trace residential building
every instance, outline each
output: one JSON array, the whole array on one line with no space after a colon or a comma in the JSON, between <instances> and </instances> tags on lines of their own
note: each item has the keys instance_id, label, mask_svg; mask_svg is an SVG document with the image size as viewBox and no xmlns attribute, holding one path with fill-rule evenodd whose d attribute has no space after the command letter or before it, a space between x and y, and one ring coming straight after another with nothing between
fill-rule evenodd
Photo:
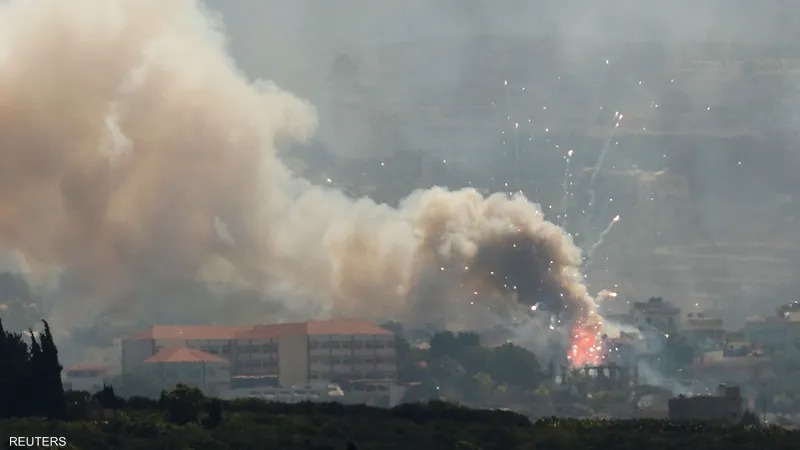
<instances>
[{"instance_id":1,"label":"residential building","mask_svg":"<svg viewBox=\"0 0 800 450\"><path fill-rule=\"evenodd\" d=\"M106 366L97 364L75 364L64 369L62 380L64 390L83 391L94 393L101 391L108 378L108 369Z\"/></svg>"},{"instance_id":2,"label":"residential building","mask_svg":"<svg viewBox=\"0 0 800 450\"><path fill-rule=\"evenodd\" d=\"M700 312L695 312L686 314L683 320L681 326L680 334L691 341L698 342L706 341L709 342L720 342L725 338L724 321L719 315Z\"/></svg>"},{"instance_id":3,"label":"residential building","mask_svg":"<svg viewBox=\"0 0 800 450\"><path fill-rule=\"evenodd\" d=\"M739 388L721 385L717 396L701 396L687 397L681 396L669 400L669 419L677 421L726 421L732 423L740 423L743 412L743 400Z\"/></svg>"},{"instance_id":4,"label":"residential building","mask_svg":"<svg viewBox=\"0 0 800 450\"><path fill-rule=\"evenodd\" d=\"M322 320L295 323L237 326L154 326L150 330L125 338L122 346L123 374L151 370L146 366L157 363L161 369L167 364L177 363L176 354L182 359L193 359L195 369L180 367L168 370L161 378L167 382L173 382L175 373L188 376L188 370L195 381L202 379L204 371L197 368L197 364L224 361L228 364L228 386L232 388L260 386L288 387L314 384L337 383L347 392L384 392L388 394L397 381L397 362L394 334L364 320Z\"/></svg>"},{"instance_id":5,"label":"residential building","mask_svg":"<svg viewBox=\"0 0 800 450\"><path fill-rule=\"evenodd\" d=\"M651 298L645 302L636 302L632 304L629 315L633 318L633 325L640 329L654 328L664 333L675 333L678 329L680 318L680 309L659 297Z\"/></svg>"},{"instance_id":6,"label":"residential building","mask_svg":"<svg viewBox=\"0 0 800 450\"><path fill-rule=\"evenodd\" d=\"M709 378L713 378L741 384L770 381L774 376L773 367L771 358L757 351L750 351L745 348L735 350L723 350L706 352L695 358L694 365L694 370L696 374Z\"/></svg>"},{"instance_id":7,"label":"residential building","mask_svg":"<svg viewBox=\"0 0 800 450\"><path fill-rule=\"evenodd\" d=\"M199 350L185 347L164 347L145 361L146 367L144 373L157 383L161 389L172 389L176 384L181 383L198 388L208 395L215 395L227 389L230 383L230 364L228 360L219 356Z\"/></svg>"},{"instance_id":8,"label":"residential building","mask_svg":"<svg viewBox=\"0 0 800 450\"><path fill-rule=\"evenodd\" d=\"M789 356L800 356L800 304L794 302L777 308L776 316L766 318L754 317L747 320L744 329L745 339L754 347L761 349L768 354L783 354Z\"/></svg>"}]
</instances>

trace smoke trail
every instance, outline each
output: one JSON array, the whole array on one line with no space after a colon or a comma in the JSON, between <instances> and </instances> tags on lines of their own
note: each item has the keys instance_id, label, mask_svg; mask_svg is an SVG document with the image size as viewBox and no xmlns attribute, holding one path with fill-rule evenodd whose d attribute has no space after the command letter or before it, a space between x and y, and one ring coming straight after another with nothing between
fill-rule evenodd
<instances>
[{"instance_id":1,"label":"smoke trail","mask_svg":"<svg viewBox=\"0 0 800 450\"><path fill-rule=\"evenodd\" d=\"M589 247L586 258L586 262L584 270L588 270L588 269L592 262L595 253L603 243L605 238L611 231L615 224L620 220L620 216L616 215L611 221L607 227L601 232L597 240L594 244Z\"/></svg>"},{"instance_id":2,"label":"smoke trail","mask_svg":"<svg viewBox=\"0 0 800 450\"><path fill-rule=\"evenodd\" d=\"M396 209L364 199L354 201L330 187L316 186L289 173L274 150L287 142L307 140L317 123L313 107L269 82L247 80L230 61L219 25L193 1L18 1L0 8L0 244L18 249L44 267L70 272L88 298L95 298L100 308L127 302L155 319L165 303L148 296L130 296L140 286L158 286L162 280L197 277L225 267L262 292L281 295L286 308L318 314L427 319L437 310L442 316L475 316L466 299L475 296L500 303L514 296L524 304L540 303L569 317L592 317L595 306L579 276L580 251L557 225L545 221L539 207L521 196L492 195L486 198L471 188L453 192L438 188L413 193ZM64 322L85 320L65 299L55 312Z\"/></svg>"},{"instance_id":3,"label":"smoke trail","mask_svg":"<svg viewBox=\"0 0 800 450\"><path fill-rule=\"evenodd\" d=\"M611 143L616 135L619 126L624 116L618 112L615 112L614 121L614 127L611 134L602 148L599 158L592 171L589 183L589 192L590 198L587 210L587 216L591 218L591 213L595 207L595 198L596 194L594 188L595 179L601 170L608 153L611 147Z\"/></svg>"},{"instance_id":4,"label":"smoke trail","mask_svg":"<svg viewBox=\"0 0 800 450\"><path fill-rule=\"evenodd\" d=\"M562 217L561 226L566 228L567 224L567 203L569 195L569 180L571 177L570 169L570 165L571 159L574 153L574 149L570 149L565 157L565 169L563 179L563 186L562 184L563 196L561 202L560 210Z\"/></svg>"}]
</instances>

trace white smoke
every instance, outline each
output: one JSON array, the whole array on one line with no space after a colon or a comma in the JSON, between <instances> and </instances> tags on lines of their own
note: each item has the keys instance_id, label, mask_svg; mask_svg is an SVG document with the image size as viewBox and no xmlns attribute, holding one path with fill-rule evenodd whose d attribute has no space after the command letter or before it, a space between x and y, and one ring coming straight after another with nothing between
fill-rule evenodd
<instances>
[{"instance_id":1,"label":"white smoke","mask_svg":"<svg viewBox=\"0 0 800 450\"><path fill-rule=\"evenodd\" d=\"M527 304L542 303L553 311L585 316L594 313L594 305L579 277L580 251L559 227L544 220L540 208L523 197L483 196L471 188L455 192L437 188L413 193L396 209L366 199L354 200L337 191L296 178L277 158L275 148L308 139L318 122L311 105L269 82L247 80L228 56L219 23L194 1L34 0L0 5L0 126L0 244L19 249L42 270L68 270L82 283L81 307L76 309L65 300L55 309L65 323L84 319L87 310L112 305L140 285L156 285L160 280L208 274L209 267L226 267L263 292L281 293L285 306L317 314L407 318L480 317L489 306L514 297ZM135 302L159 306L155 299L135 298ZM468 300L474 295L481 298L478 306Z\"/></svg>"}]
</instances>

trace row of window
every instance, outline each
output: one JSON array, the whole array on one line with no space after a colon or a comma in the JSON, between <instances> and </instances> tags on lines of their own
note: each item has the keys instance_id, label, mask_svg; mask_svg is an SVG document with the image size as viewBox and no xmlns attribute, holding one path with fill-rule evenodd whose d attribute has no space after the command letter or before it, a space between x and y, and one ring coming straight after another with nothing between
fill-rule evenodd
<instances>
[{"instance_id":1,"label":"row of window","mask_svg":"<svg viewBox=\"0 0 800 450\"><path fill-rule=\"evenodd\" d=\"M278 353L278 344L251 345L241 345L236 347L239 353Z\"/></svg>"},{"instance_id":2,"label":"row of window","mask_svg":"<svg viewBox=\"0 0 800 450\"><path fill-rule=\"evenodd\" d=\"M390 379L394 379L397 375L396 371L369 371L361 372L353 371L351 372L347 372L346 376L347 378L379 380ZM311 379L328 379L345 376L342 374L323 370L321 371L311 371L309 375Z\"/></svg>"},{"instance_id":3,"label":"row of window","mask_svg":"<svg viewBox=\"0 0 800 450\"><path fill-rule=\"evenodd\" d=\"M337 364L353 365L358 364L377 364L394 363L396 359L385 357L357 357L347 356L343 357L335 356L310 356L310 363L326 364L330 365Z\"/></svg>"},{"instance_id":4,"label":"row of window","mask_svg":"<svg viewBox=\"0 0 800 450\"><path fill-rule=\"evenodd\" d=\"M309 349L338 349L340 348L345 349L377 349L394 348L394 341L351 341L309 341Z\"/></svg>"}]
</instances>

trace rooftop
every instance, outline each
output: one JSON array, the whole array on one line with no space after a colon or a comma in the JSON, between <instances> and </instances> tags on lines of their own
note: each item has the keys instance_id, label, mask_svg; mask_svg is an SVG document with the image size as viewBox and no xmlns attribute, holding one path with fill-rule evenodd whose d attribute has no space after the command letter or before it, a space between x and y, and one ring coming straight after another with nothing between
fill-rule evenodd
<instances>
[{"instance_id":1,"label":"rooftop","mask_svg":"<svg viewBox=\"0 0 800 450\"><path fill-rule=\"evenodd\" d=\"M65 368L66 373L67 372L95 371L103 372L107 371L108 367L102 364L84 363L79 363L77 364L71 365Z\"/></svg>"},{"instance_id":2,"label":"rooftop","mask_svg":"<svg viewBox=\"0 0 800 450\"><path fill-rule=\"evenodd\" d=\"M169 363L192 362L206 362L225 363L229 361L219 356L204 352L200 350L183 347L167 347L162 349L144 362L149 363Z\"/></svg>"},{"instance_id":3,"label":"rooftop","mask_svg":"<svg viewBox=\"0 0 800 450\"><path fill-rule=\"evenodd\" d=\"M392 333L368 321L357 319L333 319L331 320L313 320L305 322L295 323L262 324L234 326L210 326L200 325L166 326L157 325L146 331L132 335L127 339L138 340L150 339L167 340L224 340L247 339L275 339L282 336L299 335L391 335Z\"/></svg>"},{"instance_id":4,"label":"rooftop","mask_svg":"<svg viewBox=\"0 0 800 450\"><path fill-rule=\"evenodd\" d=\"M237 334L245 332L253 327L251 326L219 326L197 325L156 325L145 331L129 336L129 339L151 339L168 340L172 339L179 340L233 340Z\"/></svg>"}]
</instances>

